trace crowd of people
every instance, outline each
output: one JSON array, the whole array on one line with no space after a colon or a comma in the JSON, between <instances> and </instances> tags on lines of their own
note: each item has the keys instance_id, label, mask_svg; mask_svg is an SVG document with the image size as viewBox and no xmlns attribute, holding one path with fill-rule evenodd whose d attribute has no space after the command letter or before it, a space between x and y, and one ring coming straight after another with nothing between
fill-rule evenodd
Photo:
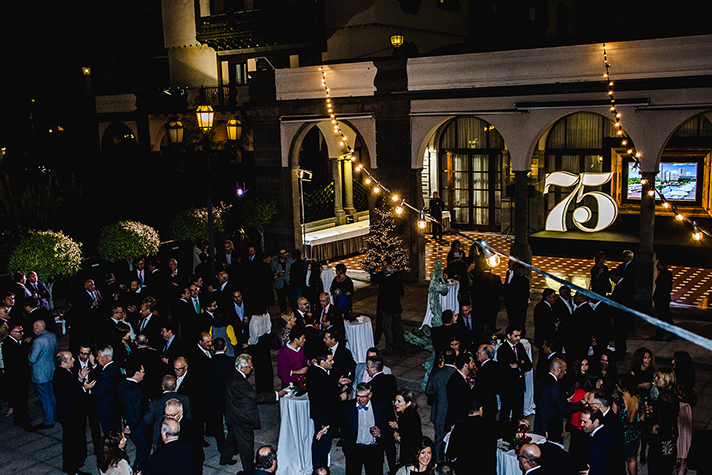
<instances>
[{"instance_id":1,"label":"crowd of people","mask_svg":"<svg viewBox=\"0 0 712 475\"><path fill-rule=\"evenodd\" d=\"M510 441L524 428L547 438L545 443L518 446L518 463L523 473L602 474L637 474L639 462L648 465L648 473L669 475L677 465L684 475L692 434L691 408L696 404L695 374L689 353L677 352L670 367L657 367L652 350L636 348L627 371L621 368L630 322L626 316L565 287L545 290L533 311L535 345L540 351L535 364L524 345L530 285L521 267L511 265L503 282L473 259L468 265L460 248L454 248L445 272L461 281L460 309L442 311L442 325L432 329L432 344L437 356L425 390L430 405L435 438L425 437L415 393L399 386L383 357L404 350L400 300L404 294L401 280L388 264L374 280L379 286L379 322L386 337L385 352L374 347L356 358L346 345L345 323L353 318L354 285L341 264L328 291L324 291L319 268L282 249L272 258L263 257L252 247L240 257L227 242L211 276L203 253L184 269L172 258L163 270L158 258L139 258L125 275L108 274L100 285L86 278L65 316L69 331L68 346L60 351L57 324L48 306L49 294L34 272L15 274L15 285L0 304L3 370L2 391L15 424L30 432L52 429L57 420L62 426L63 472L82 473L87 455L87 444L75 443L89 431L101 474L135 474L202 473L204 450L213 438L220 454L219 465L235 465L238 454L244 474L277 471L276 448L264 445L254 454L254 431L261 428L258 405L276 403L295 388L306 386L314 432L311 457L314 474L329 473L328 460L335 438L345 456L346 475L383 475L385 464L390 475L424 473L495 474L498 439ZM622 266L609 271L600 253L591 272L591 290L625 304L633 300L635 272L632 253L625 253ZM502 294L509 322L499 342L494 335L498 307L487 301ZM535 372L533 425L524 417L525 376ZM27 405L30 383L34 385L43 413L43 421L32 426ZM273 324L267 308L276 303L282 311ZM126 450L129 439L136 449L130 464ZM569 450L563 450L564 430L570 433ZM276 351L277 388L271 360Z\"/></svg>"}]
</instances>

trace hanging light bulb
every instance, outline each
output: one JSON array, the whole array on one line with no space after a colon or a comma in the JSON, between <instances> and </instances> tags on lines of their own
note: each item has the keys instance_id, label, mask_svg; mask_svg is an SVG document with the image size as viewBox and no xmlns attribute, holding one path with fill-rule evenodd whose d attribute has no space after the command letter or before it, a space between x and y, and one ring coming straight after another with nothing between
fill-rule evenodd
<instances>
[{"instance_id":1,"label":"hanging light bulb","mask_svg":"<svg viewBox=\"0 0 712 475\"><path fill-rule=\"evenodd\" d=\"M671 208L670 207L670 204L666 201L662 203L662 206L667 209Z\"/></svg>"},{"instance_id":2,"label":"hanging light bulb","mask_svg":"<svg viewBox=\"0 0 712 475\"><path fill-rule=\"evenodd\" d=\"M393 202L394 201L395 202L400 200L399 196L397 194L393 194L391 198Z\"/></svg>"},{"instance_id":3,"label":"hanging light bulb","mask_svg":"<svg viewBox=\"0 0 712 475\"><path fill-rule=\"evenodd\" d=\"M355 168L356 171L361 171L363 168L364 167L360 164L358 164Z\"/></svg>"},{"instance_id":4,"label":"hanging light bulb","mask_svg":"<svg viewBox=\"0 0 712 475\"><path fill-rule=\"evenodd\" d=\"M421 209L419 219L417 224L419 228L423 230L427 227L427 223L425 219L425 211Z\"/></svg>"},{"instance_id":5,"label":"hanging light bulb","mask_svg":"<svg viewBox=\"0 0 712 475\"><path fill-rule=\"evenodd\" d=\"M683 215L682 215L678 213L677 213L675 217L678 221L684 221L684 219Z\"/></svg>"},{"instance_id":6,"label":"hanging light bulb","mask_svg":"<svg viewBox=\"0 0 712 475\"><path fill-rule=\"evenodd\" d=\"M368 185L369 184L371 183L371 180L368 176L366 179L365 177L364 183Z\"/></svg>"},{"instance_id":7,"label":"hanging light bulb","mask_svg":"<svg viewBox=\"0 0 712 475\"><path fill-rule=\"evenodd\" d=\"M405 200L404 199L400 201L400 202L395 208L395 213L398 215L402 215L404 211Z\"/></svg>"},{"instance_id":8,"label":"hanging light bulb","mask_svg":"<svg viewBox=\"0 0 712 475\"><path fill-rule=\"evenodd\" d=\"M381 190L379 186L377 184L375 187L374 185L373 192L376 194L380 193Z\"/></svg>"}]
</instances>

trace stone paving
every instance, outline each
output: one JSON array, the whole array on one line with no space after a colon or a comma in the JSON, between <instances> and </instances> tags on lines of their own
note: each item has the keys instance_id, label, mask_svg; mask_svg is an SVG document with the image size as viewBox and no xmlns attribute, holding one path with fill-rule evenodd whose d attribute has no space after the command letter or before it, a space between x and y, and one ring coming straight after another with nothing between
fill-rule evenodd
<instances>
[{"instance_id":1,"label":"stone paving","mask_svg":"<svg viewBox=\"0 0 712 475\"><path fill-rule=\"evenodd\" d=\"M6 475L19 474L28 475L61 473L61 425L56 424L54 429L31 434L13 426L10 418L0 416L0 473ZM630 337L628 346L629 354L642 344L654 351L660 365L668 364L674 352L680 350L689 351L696 365L697 387L699 395L699 405L692 410L695 429L712 428L712 353L682 340L668 342L650 341L649 337L654 333L654 327L638 320L635 333ZM410 356L398 355L385 358L387 365L391 367L399 382L399 386L418 390L424 374L422 366L428 355L422 351ZM406 296L403 300L404 308L404 326L407 331L419 326L424 316L427 296L427 284L406 284ZM712 336L712 314L708 311L674 308L673 313L676 323L694 332L708 337ZM266 443L277 444L279 428L279 405L260 406L262 430L256 432L256 446ZM370 283L357 279L354 308L356 313L373 315L376 304L376 291ZM213 438L207 438L211 445L205 449L206 458L204 474L233 474L240 470L240 463L231 467L220 467L218 463L219 455ZM422 393L418 392L417 397L424 434L432 437L433 429L429 420L430 410ZM341 449L334 446L331 451L333 475L344 474L344 461ZM91 443L87 443L89 455L83 470L98 475ZM41 409L36 403L37 399L32 389L30 410L35 424L41 422ZM498 327L506 327L506 315L504 311L499 314ZM541 297L537 294L533 294L530 312ZM533 334L531 313L528 319L528 333ZM132 461L134 450L130 441L128 447ZM620 370L627 369L627 361L618 366ZM640 475L647 475L647 467L642 467ZM383 348L384 342L382 338L379 347ZM2 415L7 406L3 404ZM537 357L535 350L534 362Z\"/></svg>"}]
</instances>

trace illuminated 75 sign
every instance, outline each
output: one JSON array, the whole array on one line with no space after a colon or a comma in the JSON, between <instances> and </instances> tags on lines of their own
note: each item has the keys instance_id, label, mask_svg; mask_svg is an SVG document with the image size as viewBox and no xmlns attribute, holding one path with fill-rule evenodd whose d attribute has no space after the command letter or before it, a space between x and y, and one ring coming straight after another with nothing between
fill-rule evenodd
<instances>
[{"instance_id":1,"label":"illuminated 75 sign","mask_svg":"<svg viewBox=\"0 0 712 475\"><path fill-rule=\"evenodd\" d=\"M576 185L570 194L549 212L546 223L546 230L553 231L567 231L566 218L570 206L580 203L585 197L590 196L596 200L598 208L598 216L593 228L584 225L591 220L593 214L590 208L582 205L574 209L572 218L576 227L585 232L595 232L603 230L612 224L616 220L618 209L616 203L610 196L599 191L584 192L584 188L588 186L600 186L609 182L613 178L613 173L584 173L576 174L560 171L547 174L545 184L544 194L548 193L550 186L570 187Z\"/></svg>"}]
</instances>

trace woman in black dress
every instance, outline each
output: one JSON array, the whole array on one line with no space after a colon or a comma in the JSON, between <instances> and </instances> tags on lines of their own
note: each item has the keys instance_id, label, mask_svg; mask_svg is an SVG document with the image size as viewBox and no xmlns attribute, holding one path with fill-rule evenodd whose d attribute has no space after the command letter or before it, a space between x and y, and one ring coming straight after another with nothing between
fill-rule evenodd
<instances>
[{"instance_id":1,"label":"woman in black dress","mask_svg":"<svg viewBox=\"0 0 712 475\"><path fill-rule=\"evenodd\" d=\"M397 417L397 421L388 422L394 430L394 439L400 443L400 454L399 465L404 465L409 462L413 454L421 448L422 432L421 420L417 410L417 405L412 392L403 388L396 396L394 404Z\"/></svg>"},{"instance_id":2,"label":"woman in black dress","mask_svg":"<svg viewBox=\"0 0 712 475\"><path fill-rule=\"evenodd\" d=\"M672 368L664 367L657 371L655 379L656 388L659 392L657 400L652 401L650 436L650 449L648 457L648 474L653 475L669 475L675 466L677 459L677 441L678 435L677 420L679 412L679 400L677 394L677 385L675 373Z\"/></svg>"},{"instance_id":3,"label":"woman in black dress","mask_svg":"<svg viewBox=\"0 0 712 475\"><path fill-rule=\"evenodd\" d=\"M346 274L346 266L343 264L338 264L335 266L336 276L331 284L330 291L334 298L336 305L343 313L345 320L352 320L352 313L354 286L353 281Z\"/></svg>"}]
</instances>

